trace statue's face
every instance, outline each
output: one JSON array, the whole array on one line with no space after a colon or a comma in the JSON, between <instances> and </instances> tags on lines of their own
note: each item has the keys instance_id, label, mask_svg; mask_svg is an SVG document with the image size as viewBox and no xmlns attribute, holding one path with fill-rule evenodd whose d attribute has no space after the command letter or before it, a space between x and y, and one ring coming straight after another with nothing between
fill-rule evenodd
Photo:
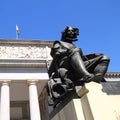
<instances>
[{"instance_id":1,"label":"statue's face","mask_svg":"<svg viewBox=\"0 0 120 120\"><path fill-rule=\"evenodd\" d=\"M70 38L76 38L76 32L74 28L70 27L68 27L68 29L66 31L66 36Z\"/></svg>"},{"instance_id":2,"label":"statue's face","mask_svg":"<svg viewBox=\"0 0 120 120\"><path fill-rule=\"evenodd\" d=\"M74 28L69 26L67 26L62 33L62 39L60 40L65 41L77 41L77 35L79 35L79 29L78 28Z\"/></svg>"}]
</instances>

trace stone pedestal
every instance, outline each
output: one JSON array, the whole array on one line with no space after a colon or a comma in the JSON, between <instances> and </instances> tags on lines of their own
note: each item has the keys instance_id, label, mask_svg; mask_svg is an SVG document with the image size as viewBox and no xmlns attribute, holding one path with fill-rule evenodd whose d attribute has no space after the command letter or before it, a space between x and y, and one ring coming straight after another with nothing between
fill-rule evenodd
<instances>
[{"instance_id":1,"label":"stone pedestal","mask_svg":"<svg viewBox=\"0 0 120 120\"><path fill-rule=\"evenodd\" d=\"M64 107L57 112L56 113L52 118L51 120L119 120L120 118L120 95L117 91L115 95L115 92L113 91L112 93L111 91L114 90L113 88L119 87L119 84L114 84L117 86L111 86L110 91L107 91L109 90L104 91L104 89L109 89L107 88L103 88L103 84L108 84L110 87L109 83L102 83L100 84L92 82L87 84L86 83L86 88L90 91L86 94L80 94L81 98L77 98L73 99L67 103ZM80 91L79 93L81 93Z\"/></svg>"},{"instance_id":2,"label":"stone pedestal","mask_svg":"<svg viewBox=\"0 0 120 120\"><path fill-rule=\"evenodd\" d=\"M51 120L85 120L82 108L80 99L75 99L71 100L62 110L61 108L61 111L54 116Z\"/></svg>"}]
</instances>

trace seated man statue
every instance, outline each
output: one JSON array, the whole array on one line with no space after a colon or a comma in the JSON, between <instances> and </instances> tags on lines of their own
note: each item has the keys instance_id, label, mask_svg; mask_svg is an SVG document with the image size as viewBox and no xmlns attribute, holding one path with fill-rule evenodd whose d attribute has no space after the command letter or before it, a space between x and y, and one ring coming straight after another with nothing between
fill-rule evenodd
<instances>
[{"instance_id":1,"label":"seated man statue","mask_svg":"<svg viewBox=\"0 0 120 120\"><path fill-rule=\"evenodd\" d=\"M61 41L55 41L51 50L51 53L50 53L53 58L53 59L49 68L48 73L50 77L50 79L48 82L48 88L50 93L53 98L53 100L60 98L68 91L72 89L73 91L74 87L75 86L79 85L83 86L86 83L93 81L99 83L102 81L105 74L107 70L109 62L110 61L108 57L102 54L96 54L83 55L81 48L76 47L73 43L73 42L77 41L77 35L79 35L79 29L68 26L67 26L62 33Z\"/></svg>"}]
</instances>

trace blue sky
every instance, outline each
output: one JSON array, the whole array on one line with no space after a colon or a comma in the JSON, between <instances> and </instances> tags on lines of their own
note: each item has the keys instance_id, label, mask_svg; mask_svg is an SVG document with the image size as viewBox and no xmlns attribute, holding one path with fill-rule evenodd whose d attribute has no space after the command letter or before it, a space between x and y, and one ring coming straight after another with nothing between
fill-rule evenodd
<instances>
[{"instance_id":1,"label":"blue sky","mask_svg":"<svg viewBox=\"0 0 120 120\"><path fill-rule=\"evenodd\" d=\"M70 26L77 27L80 29L80 34L78 38L80 40L74 44L83 49L84 54L95 53L103 53L108 56L109 56L111 60L108 71L113 72L120 72L120 17L120 0L1 0L0 3L0 39L16 39L16 33L15 28L16 24L17 24L20 30L20 38L18 39L35 40L59 40L61 36L61 32L66 26Z\"/></svg>"}]
</instances>

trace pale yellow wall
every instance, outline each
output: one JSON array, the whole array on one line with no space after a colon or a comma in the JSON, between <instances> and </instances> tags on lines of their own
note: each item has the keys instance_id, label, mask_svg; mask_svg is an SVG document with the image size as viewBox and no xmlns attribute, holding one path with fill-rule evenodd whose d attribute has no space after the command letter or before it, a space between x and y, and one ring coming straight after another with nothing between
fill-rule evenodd
<instances>
[{"instance_id":1,"label":"pale yellow wall","mask_svg":"<svg viewBox=\"0 0 120 120\"><path fill-rule=\"evenodd\" d=\"M88 92L86 99L87 97L90 107L94 120L120 120L120 95L107 95L106 93L102 92L102 85L97 83L92 82L87 84L86 85L87 89L89 89L89 94ZM81 101L83 104L85 97L85 95L82 99L81 97ZM87 120L89 120L88 118Z\"/></svg>"}]
</instances>

